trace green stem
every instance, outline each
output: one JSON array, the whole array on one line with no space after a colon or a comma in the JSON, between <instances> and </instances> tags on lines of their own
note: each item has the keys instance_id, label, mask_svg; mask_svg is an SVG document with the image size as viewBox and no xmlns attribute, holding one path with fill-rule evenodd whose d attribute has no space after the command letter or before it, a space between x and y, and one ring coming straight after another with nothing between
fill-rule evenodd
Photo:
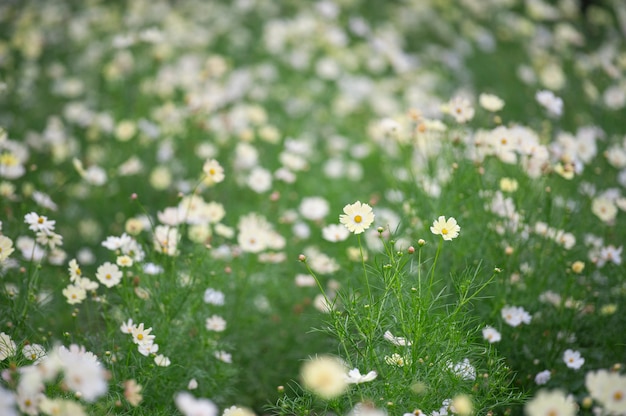
<instances>
[{"instance_id":1,"label":"green stem","mask_svg":"<svg viewBox=\"0 0 626 416\"><path fill-rule=\"evenodd\" d=\"M431 293L434 281L434 276L436 267L438 260L438 258L442 249L443 243L443 239L440 239L438 246L433 264L431 268L431 270L429 278L428 288Z\"/></svg>"},{"instance_id":2,"label":"green stem","mask_svg":"<svg viewBox=\"0 0 626 416\"><path fill-rule=\"evenodd\" d=\"M361 238L360 234L357 234L357 236L359 247L362 266L368 294L370 309L373 303L373 299L369 282L369 280L366 268L365 261L361 239Z\"/></svg>"}]
</instances>

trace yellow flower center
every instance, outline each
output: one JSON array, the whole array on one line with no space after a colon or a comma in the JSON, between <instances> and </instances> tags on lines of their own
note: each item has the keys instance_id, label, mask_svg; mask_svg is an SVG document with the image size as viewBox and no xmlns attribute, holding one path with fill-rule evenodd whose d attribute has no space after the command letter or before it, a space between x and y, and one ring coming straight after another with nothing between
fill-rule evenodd
<instances>
[{"instance_id":1,"label":"yellow flower center","mask_svg":"<svg viewBox=\"0 0 626 416\"><path fill-rule=\"evenodd\" d=\"M445 228L443 228L441 232L443 235L447 235L448 234L448 230Z\"/></svg>"},{"instance_id":2,"label":"yellow flower center","mask_svg":"<svg viewBox=\"0 0 626 416\"><path fill-rule=\"evenodd\" d=\"M216 174L216 170L214 168L210 168L209 170L209 174L211 175L215 175Z\"/></svg>"},{"instance_id":3,"label":"yellow flower center","mask_svg":"<svg viewBox=\"0 0 626 416\"><path fill-rule=\"evenodd\" d=\"M81 273L82 273L80 268L76 268L75 273L77 275L81 275Z\"/></svg>"},{"instance_id":4,"label":"yellow flower center","mask_svg":"<svg viewBox=\"0 0 626 416\"><path fill-rule=\"evenodd\" d=\"M138 334L137 337L138 340L142 340L144 338L143 334Z\"/></svg>"},{"instance_id":5,"label":"yellow flower center","mask_svg":"<svg viewBox=\"0 0 626 416\"><path fill-rule=\"evenodd\" d=\"M502 138L501 141L501 143L502 145L506 145L508 141L507 140L506 138Z\"/></svg>"},{"instance_id":6,"label":"yellow flower center","mask_svg":"<svg viewBox=\"0 0 626 416\"><path fill-rule=\"evenodd\" d=\"M613 394L613 400L617 402L621 401L624 397L624 393L622 391L618 391Z\"/></svg>"},{"instance_id":7,"label":"yellow flower center","mask_svg":"<svg viewBox=\"0 0 626 416\"><path fill-rule=\"evenodd\" d=\"M363 222L362 221L362 216L360 215L356 215L354 218L354 222L359 223Z\"/></svg>"},{"instance_id":8,"label":"yellow flower center","mask_svg":"<svg viewBox=\"0 0 626 416\"><path fill-rule=\"evenodd\" d=\"M108 281L109 280L113 277L109 274L106 274L105 277Z\"/></svg>"},{"instance_id":9,"label":"yellow flower center","mask_svg":"<svg viewBox=\"0 0 626 416\"><path fill-rule=\"evenodd\" d=\"M44 219L41 217L39 217L37 221L39 224L43 224L44 223Z\"/></svg>"},{"instance_id":10,"label":"yellow flower center","mask_svg":"<svg viewBox=\"0 0 626 416\"><path fill-rule=\"evenodd\" d=\"M560 413L556 410L552 409L547 412L547 416L558 416L559 414Z\"/></svg>"},{"instance_id":11,"label":"yellow flower center","mask_svg":"<svg viewBox=\"0 0 626 416\"><path fill-rule=\"evenodd\" d=\"M33 353L31 355L31 359L34 360L37 358L37 354Z\"/></svg>"},{"instance_id":12,"label":"yellow flower center","mask_svg":"<svg viewBox=\"0 0 626 416\"><path fill-rule=\"evenodd\" d=\"M1 165L10 166L15 166L19 164L17 157L13 154L9 152L5 152L0 155L0 163Z\"/></svg>"},{"instance_id":13,"label":"yellow flower center","mask_svg":"<svg viewBox=\"0 0 626 416\"><path fill-rule=\"evenodd\" d=\"M72 299L76 299L77 297L77 295L76 294L72 294L71 297Z\"/></svg>"}]
</instances>

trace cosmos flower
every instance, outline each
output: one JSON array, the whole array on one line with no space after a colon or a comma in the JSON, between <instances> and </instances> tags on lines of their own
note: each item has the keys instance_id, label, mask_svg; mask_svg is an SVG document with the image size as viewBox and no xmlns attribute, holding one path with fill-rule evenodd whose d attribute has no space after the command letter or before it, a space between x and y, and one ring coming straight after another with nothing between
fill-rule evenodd
<instances>
[{"instance_id":1,"label":"cosmos flower","mask_svg":"<svg viewBox=\"0 0 626 416\"><path fill-rule=\"evenodd\" d=\"M576 403L559 390L552 391L540 390L534 398L527 403L524 410L527 416L574 416L577 411Z\"/></svg>"},{"instance_id":2,"label":"cosmos flower","mask_svg":"<svg viewBox=\"0 0 626 416\"><path fill-rule=\"evenodd\" d=\"M446 220L445 216L441 216L436 220L435 220L430 228L431 232L436 235L441 235L444 240L449 241L457 237L459 234L461 228L456 222L455 218L451 217Z\"/></svg>"},{"instance_id":3,"label":"cosmos flower","mask_svg":"<svg viewBox=\"0 0 626 416\"><path fill-rule=\"evenodd\" d=\"M363 233L373 223L375 216L370 205L356 201L355 203L346 205L343 209L344 214L340 215L340 223L344 225L349 231L358 234Z\"/></svg>"},{"instance_id":4,"label":"cosmos flower","mask_svg":"<svg viewBox=\"0 0 626 416\"><path fill-rule=\"evenodd\" d=\"M306 361L303 365L301 371L301 377L304 387L324 399L331 399L342 395L346 390L348 386L346 375L347 370L343 362L336 358L331 356L316 356Z\"/></svg>"}]
</instances>

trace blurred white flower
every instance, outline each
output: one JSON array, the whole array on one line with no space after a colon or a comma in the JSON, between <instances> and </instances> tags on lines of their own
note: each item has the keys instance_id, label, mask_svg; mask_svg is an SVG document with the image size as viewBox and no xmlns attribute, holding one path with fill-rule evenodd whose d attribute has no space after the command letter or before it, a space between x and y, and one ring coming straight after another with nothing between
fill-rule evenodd
<instances>
[{"instance_id":1,"label":"blurred white flower","mask_svg":"<svg viewBox=\"0 0 626 416\"><path fill-rule=\"evenodd\" d=\"M562 115L563 111L563 100L555 95L552 91L547 90L543 90L536 93L535 97L538 103L544 107L552 117L553 116L557 117Z\"/></svg>"},{"instance_id":2,"label":"blurred white flower","mask_svg":"<svg viewBox=\"0 0 626 416\"><path fill-rule=\"evenodd\" d=\"M358 384L371 381L377 377L377 373L375 371L371 371L364 375L361 374L359 368L355 368L351 370L346 374L346 380L348 384Z\"/></svg>"}]
</instances>

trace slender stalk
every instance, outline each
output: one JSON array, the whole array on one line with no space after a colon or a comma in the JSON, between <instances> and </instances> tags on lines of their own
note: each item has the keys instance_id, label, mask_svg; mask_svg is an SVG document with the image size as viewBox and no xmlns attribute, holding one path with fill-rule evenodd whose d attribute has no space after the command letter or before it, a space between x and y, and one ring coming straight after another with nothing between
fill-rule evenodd
<instances>
[{"instance_id":1,"label":"slender stalk","mask_svg":"<svg viewBox=\"0 0 626 416\"><path fill-rule=\"evenodd\" d=\"M440 253L442 249L443 243L443 239L440 239L433 263L430 274L429 279L428 287L429 291L432 291L432 289L434 281L434 276L436 267Z\"/></svg>"}]
</instances>

